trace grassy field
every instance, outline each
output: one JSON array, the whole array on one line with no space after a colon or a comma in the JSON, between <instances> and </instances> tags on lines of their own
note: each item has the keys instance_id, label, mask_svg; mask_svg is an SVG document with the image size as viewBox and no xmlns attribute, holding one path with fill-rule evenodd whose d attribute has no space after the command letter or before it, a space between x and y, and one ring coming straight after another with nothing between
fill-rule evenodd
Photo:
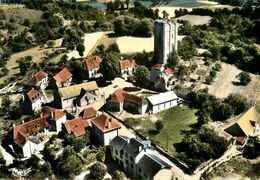
<instances>
[{"instance_id":1,"label":"grassy field","mask_svg":"<svg viewBox=\"0 0 260 180\"><path fill-rule=\"evenodd\" d=\"M190 129L190 125L191 125L197 122L197 119L195 115L196 110L191 110L189 107L185 106L176 106L161 112L157 114L155 118L150 118L148 117L137 119L130 118L125 121L126 123L149 138L169 152L174 155L175 154L175 150L173 146L173 144L177 143L181 141L183 137L183 131L188 130ZM156 119L161 120L162 120L163 124L163 128L158 132L156 130L155 125Z\"/></svg>"}]
</instances>

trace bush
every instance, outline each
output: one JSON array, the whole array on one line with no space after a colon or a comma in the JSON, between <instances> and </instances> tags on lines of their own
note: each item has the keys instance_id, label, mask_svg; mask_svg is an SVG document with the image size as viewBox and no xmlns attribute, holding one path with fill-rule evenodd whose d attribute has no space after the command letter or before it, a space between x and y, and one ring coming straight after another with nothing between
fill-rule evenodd
<instances>
[{"instance_id":1,"label":"bush","mask_svg":"<svg viewBox=\"0 0 260 180\"><path fill-rule=\"evenodd\" d=\"M245 86L249 83L251 82L251 78L249 74L250 73L245 72L241 72L237 77L238 78L240 82L238 83L240 84L244 86Z\"/></svg>"},{"instance_id":2,"label":"bush","mask_svg":"<svg viewBox=\"0 0 260 180\"><path fill-rule=\"evenodd\" d=\"M106 171L105 165L102 163L99 162L95 163L92 167L91 165L90 172L90 176L89 174L90 178L89 176L90 179L101 180L104 178Z\"/></svg>"}]
</instances>

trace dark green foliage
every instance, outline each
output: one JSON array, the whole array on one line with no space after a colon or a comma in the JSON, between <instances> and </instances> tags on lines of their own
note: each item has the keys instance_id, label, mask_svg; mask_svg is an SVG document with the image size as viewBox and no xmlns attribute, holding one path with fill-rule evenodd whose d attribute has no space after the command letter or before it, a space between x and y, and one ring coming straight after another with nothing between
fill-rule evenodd
<instances>
[{"instance_id":1,"label":"dark green foliage","mask_svg":"<svg viewBox=\"0 0 260 180\"><path fill-rule=\"evenodd\" d=\"M115 52L120 53L120 50L117 44L118 43L112 43L114 44L110 44L107 49L106 52ZM103 50L104 50L102 46L99 46L98 48L101 53Z\"/></svg>"},{"instance_id":2,"label":"dark green foliage","mask_svg":"<svg viewBox=\"0 0 260 180\"><path fill-rule=\"evenodd\" d=\"M90 179L102 180L104 178L106 170L105 165L102 163L99 162L95 163L92 167L91 165L90 172L90 176L89 174L90 178L89 176Z\"/></svg>"},{"instance_id":3,"label":"dark green foliage","mask_svg":"<svg viewBox=\"0 0 260 180\"><path fill-rule=\"evenodd\" d=\"M100 65L100 69L99 70L102 75L103 75L104 79L110 81L114 79L114 78L118 76L119 72L119 60L120 58L118 53L114 52L109 52L104 56L102 61Z\"/></svg>"},{"instance_id":4,"label":"dark green foliage","mask_svg":"<svg viewBox=\"0 0 260 180\"><path fill-rule=\"evenodd\" d=\"M223 101L229 105L233 107L231 108L235 110L234 111L235 115L237 115L243 112L247 109L248 105L246 102L248 101L242 96L238 94L231 94Z\"/></svg>"},{"instance_id":5,"label":"dark green foliage","mask_svg":"<svg viewBox=\"0 0 260 180\"><path fill-rule=\"evenodd\" d=\"M161 120L157 120L155 123L155 127L158 132L160 132L163 127L164 126L162 121Z\"/></svg>"},{"instance_id":6,"label":"dark green foliage","mask_svg":"<svg viewBox=\"0 0 260 180\"><path fill-rule=\"evenodd\" d=\"M213 83L214 79L212 76L207 76L205 79L205 83L209 85Z\"/></svg>"},{"instance_id":7,"label":"dark green foliage","mask_svg":"<svg viewBox=\"0 0 260 180\"><path fill-rule=\"evenodd\" d=\"M79 137L75 137L74 135L70 135L66 134L64 138L64 145L67 146L69 145L73 147L76 152L78 152L86 146L89 142L89 135L88 133L84 135Z\"/></svg>"},{"instance_id":8,"label":"dark green foliage","mask_svg":"<svg viewBox=\"0 0 260 180\"><path fill-rule=\"evenodd\" d=\"M200 164L212 158L212 159L216 159L220 157L226 150L229 144L224 138L217 135L214 131L210 129L203 128L194 134L189 133L184 137L182 142L180 144L176 145L176 149L179 154L178 157L184 160L190 164L192 169L194 169Z\"/></svg>"},{"instance_id":9,"label":"dark green foliage","mask_svg":"<svg viewBox=\"0 0 260 180\"><path fill-rule=\"evenodd\" d=\"M82 168L82 164L81 160L77 157L75 152L74 151L73 155L68 156L66 159L62 159L59 164L58 169L59 173L62 177L66 177L67 178L79 172L80 172L81 168Z\"/></svg>"},{"instance_id":10,"label":"dark green foliage","mask_svg":"<svg viewBox=\"0 0 260 180\"><path fill-rule=\"evenodd\" d=\"M16 62L18 63L20 71L20 73L24 75L29 69L31 65L32 57L30 56L25 56L27 57L17 59Z\"/></svg>"},{"instance_id":11,"label":"dark green foliage","mask_svg":"<svg viewBox=\"0 0 260 180\"><path fill-rule=\"evenodd\" d=\"M76 48L76 49L81 57L83 57L85 49L85 47L83 43L79 43Z\"/></svg>"},{"instance_id":12,"label":"dark green foliage","mask_svg":"<svg viewBox=\"0 0 260 180\"><path fill-rule=\"evenodd\" d=\"M171 68L173 69L177 67L179 64L179 58L178 53L174 50L173 50L170 55L167 61L167 65Z\"/></svg>"},{"instance_id":13,"label":"dark green foliage","mask_svg":"<svg viewBox=\"0 0 260 180\"><path fill-rule=\"evenodd\" d=\"M124 172L116 170L117 171L113 171L115 172L112 174L112 180L125 180L126 178Z\"/></svg>"},{"instance_id":14,"label":"dark green foliage","mask_svg":"<svg viewBox=\"0 0 260 180\"><path fill-rule=\"evenodd\" d=\"M244 156L247 158L252 159L254 159L260 156L260 141L259 137L255 136L249 136L247 143L244 148L243 155Z\"/></svg>"},{"instance_id":15,"label":"dark green foliage","mask_svg":"<svg viewBox=\"0 0 260 180\"><path fill-rule=\"evenodd\" d=\"M251 78L249 74L250 73L245 72L241 72L237 77L239 80L239 84L245 86L249 83L251 82Z\"/></svg>"},{"instance_id":16,"label":"dark green foliage","mask_svg":"<svg viewBox=\"0 0 260 180\"><path fill-rule=\"evenodd\" d=\"M116 36L122 36L129 35L127 36L145 37L151 37L153 32L153 23L151 19L143 18L145 19L139 20L139 19L128 16L124 16L124 17L116 19L114 22L114 31Z\"/></svg>"},{"instance_id":17,"label":"dark green foliage","mask_svg":"<svg viewBox=\"0 0 260 180\"><path fill-rule=\"evenodd\" d=\"M197 54L196 45L194 41L191 37L188 36L184 38L183 39L179 46L178 51L179 55L183 57L183 59L188 60L189 60Z\"/></svg>"},{"instance_id":18,"label":"dark green foliage","mask_svg":"<svg viewBox=\"0 0 260 180\"><path fill-rule=\"evenodd\" d=\"M149 74L149 72L148 68L142 65L140 67L139 65L134 73L134 79L137 85L141 86L145 86L145 82L147 82Z\"/></svg>"}]
</instances>

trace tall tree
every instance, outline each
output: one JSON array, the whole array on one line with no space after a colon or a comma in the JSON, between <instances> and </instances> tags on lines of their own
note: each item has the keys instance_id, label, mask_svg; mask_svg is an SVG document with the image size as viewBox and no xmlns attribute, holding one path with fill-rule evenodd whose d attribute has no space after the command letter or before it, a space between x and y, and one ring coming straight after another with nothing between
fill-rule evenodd
<instances>
[{"instance_id":1,"label":"tall tree","mask_svg":"<svg viewBox=\"0 0 260 180\"><path fill-rule=\"evenodd\" d=\"M118 76L119 72L119 60L120 58L118 53L112 52L108 52L103 58L102 62L101 62L99 71L103 76L104 79L110 81L114 79L114 78Z\"/></svg>"},{"instance_id":2,"label":"tall tree","mask_svg":"<svg viewBox=\"0 0 260 180\"><path fill-rule=\"evenodd\" d=\"M76 48L80 56L83 57L84 55L85 47L83 43L79 43Z\"/></svg>"},{"instance_id":3,"label":"tall tree","mask_svg":"<svg viewBox=\"0 0 260 180\"><path fill-rule=\"evenodd\" d=\"M136 82L139 86L144 86L145 82L149 81L148 80L149 72L148 68L142 65L138 67L137 67L136 71L134 73L134 78Z\"/></svg>"}]
</instances>

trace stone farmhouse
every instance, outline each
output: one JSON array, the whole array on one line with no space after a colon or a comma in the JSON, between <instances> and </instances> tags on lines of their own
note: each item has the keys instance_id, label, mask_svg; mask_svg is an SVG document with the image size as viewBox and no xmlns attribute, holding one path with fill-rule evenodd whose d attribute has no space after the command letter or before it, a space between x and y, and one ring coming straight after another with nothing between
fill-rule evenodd
<instances>
[{"instance_id":1,"label":"stone farmhouse","mask_svg":"<svg viewBox=\"0 0 260 180\"><path fill-rule=\"evenodd\" d=\"M119 63L120 72L121 76L130 75L128 74L133 74L138 66L135 61L136 60L120 60Z\"/></svg>"},{"instance_id":2,"label":"stone farmhouse","mask_svg":"<svg viewBox=\"0 0 260 180\"><path fill-rule=\"evenodd\" d=\"M40 71L32 75L31 79L28 81L26 85L32 87L39 89L45 89L47 87L48 83L48 74L42 71Z\"/></svg>"},{"instance_id":3,"label":"stone farmhouse","mask_svg":"<svg viewBox=\"0 0 260 180\"><path fill-rule=\"evenodd\" d=\"M102 58L99 56L92 56L94 57L90 57L85 60L82 64L82 65L85 70L87 74L87 76L89 79L94 78L97 74L98 76L98 72L100 65L101 61L102 63Z\"/></svg>"},{"instance_id":4,"label":"stone farmhouse","mask_svg":"<svg viewBox=\"0 0 260 180\"><path fill-rule=\"evenodd\" d=\"M55 82L56 87L60 88L61 87L65 87L70 86L72 79L72 75L67 68L65 68L63 69L53 77L53 78Z\"/></svg>"},{"instance_id":5,"label":"stone farmhouse","mask_svg":"<svg viewBox=\"0 0 260 180\"><path fill-rule=\"evenodd\" d=\"M129 175L135 179L153 179L160 171L165 169L170 170L171 166L160 158L158 152L151 146L151 142L149 140L143 141L139 140L135 138L129 138L121 136L117 136L110 142L112 157ZM163 179L169 179L165 175ZM172 174L170 174L170 179L172 178Z\"/></svg>"},{"instance_id":6,"label":"stone farmhouse","mask_svg":"<svg viewBox=\"0 0 260 180\"><path fill-rule=\"evenodd\" d=\"M54 90L54 100L57 105L62 109L67 108L79 107L83 106L96 102L99 96L99 90L97 85L95 81L90 81L92 82L87 82L80 84L75 85L66 87L58 88L58 90Z\"/></svg>"},{"instance_id":7,"label":"stone farmhouse","mask_svg":"<svg viewBox=\"0 0 260 180\"><path fill-rule=\"evenodd\" d=\"M92 129L94 134L99 140L100 144L106 146L117 136L118 136L118 131L121 127L113 118L108 115L104 113L102 113L102 114L95 118L91 120L92 125Z\"/></svg>"},{"instance_id":8,"label":"stone farmhouse","mask_svg":"<svg viewBox=\"0 0 260 180\"><path fill-rule=\"evenodd\" d=\"M139 97L135 95L127 93L122 89L118 89L113 93L107 101L107 108L116 111L122 111L123 109L128 110L135 113L136 112L142 114L143 114L146 112L148 105L147 101L142 97Z\"/></svg>"},{"instance_id":9,"label":"stone farmhouse","mask_svg":"<svg viewBox=\"0 0 260 180\"><path fill-rule=\"evenodd\" d=\"M237 119L237 121L227 127L224 131L233 137L234 140L236 144L243 145L246 141L248 136L260 135L260 115L255 108L256 107L252 107L247 111L242 115L242 116Z\"/></svg>"}]
</instances>

